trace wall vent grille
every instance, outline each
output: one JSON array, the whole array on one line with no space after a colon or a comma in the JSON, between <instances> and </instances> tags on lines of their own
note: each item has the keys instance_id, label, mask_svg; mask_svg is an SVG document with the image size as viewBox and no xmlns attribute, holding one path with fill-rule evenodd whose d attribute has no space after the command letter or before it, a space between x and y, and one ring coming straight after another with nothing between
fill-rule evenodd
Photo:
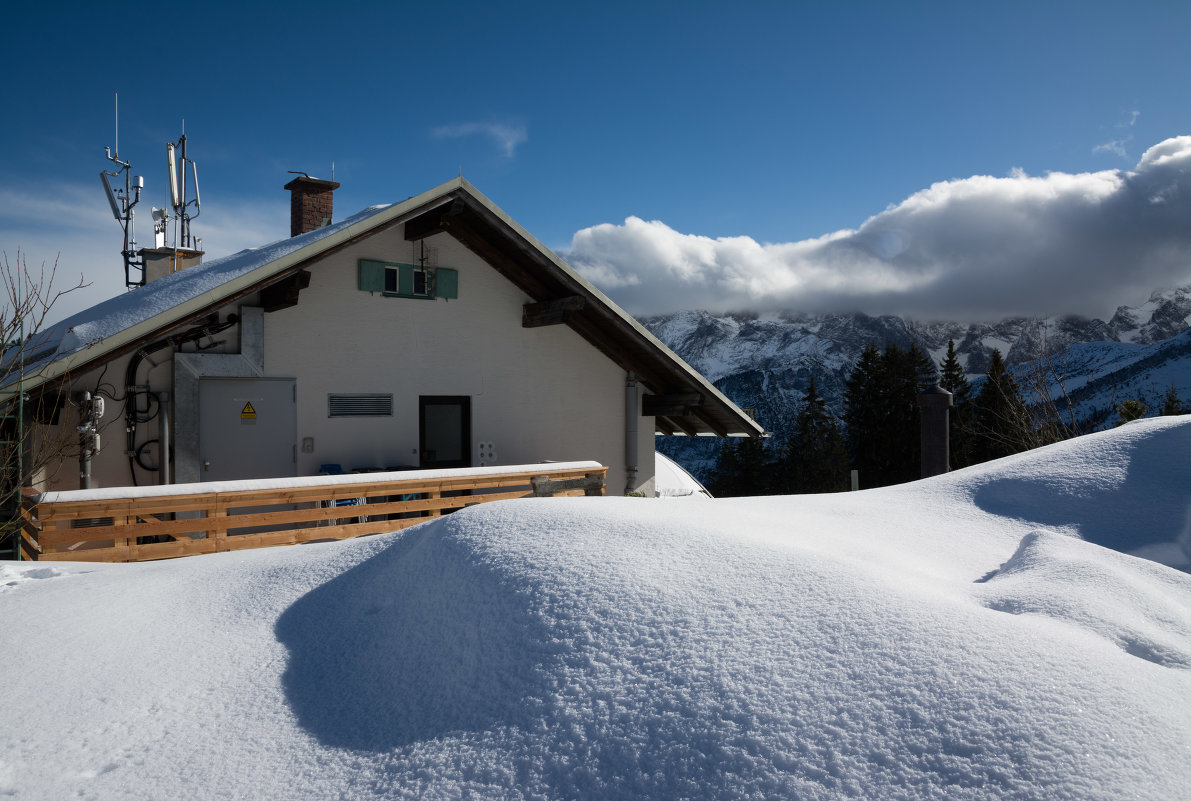
<instances>
[{"instance_id":1,"label":"wall vent grille","mask_svg":"<svg viewBox=\"0 0 1191 801\"><path fill-rule=\"evenodd\" d=\"M343 394L328 394L328 417L360 417L393 416L393 394L345 393Z\"/></svg>"}]
</instances>

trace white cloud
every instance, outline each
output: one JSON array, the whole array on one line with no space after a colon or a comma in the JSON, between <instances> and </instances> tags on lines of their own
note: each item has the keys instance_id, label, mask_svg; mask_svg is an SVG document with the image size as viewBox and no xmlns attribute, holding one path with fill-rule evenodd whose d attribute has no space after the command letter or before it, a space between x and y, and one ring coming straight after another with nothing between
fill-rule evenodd
<instances>
[{"instance_id":1,"label":"white cloud","mask_svg":"<svg viewBox=\"0 0 1191 801\"><path fill-rule=\"evenodd\" d=\"M522 124L469 122L460 124L440 126L432 129L431 134L436 138L458 138L479 135L490 137L495 143L505 158L513 158L516 148L528 140L527 128Z\"/></svg>"},{"instance_id":2,"label":"white cloud","mask_svg":"<svg viewBox=\"0 0 1191 801\"><path fill-rule=\"evenodd\" d=\"M1031 177L1017 169L1005 178L979 176L937 183L870 218L858 228L794 243L760 243L748 237L716 238L681 233L660 222L630 217L622 224L599 225L576 232L565 258L632 313L646 315L692 307L711 310L861 310L871 313L905 313L928 319L987 319L1013 314L1078 313L1099 316L1110 314L1117 303L1143 299L1152 289L1191 282L1191 135L1167 140L1147 150L1134 169Z\"/></svg>"},{"instance_id":3,"label":"white cloud","mask_svg":"<svg viewBox=\"0 0 1191 801\"><path fill-rule=\"evenodd\" d=\"M1133 138L1131 135L1122 139L1111 140L1093 147L1092 152L1097 153L1105 152L1114 154L1124 159L1128 159L1128 154L1125 147Z\"/></svg>"}]
</instances>

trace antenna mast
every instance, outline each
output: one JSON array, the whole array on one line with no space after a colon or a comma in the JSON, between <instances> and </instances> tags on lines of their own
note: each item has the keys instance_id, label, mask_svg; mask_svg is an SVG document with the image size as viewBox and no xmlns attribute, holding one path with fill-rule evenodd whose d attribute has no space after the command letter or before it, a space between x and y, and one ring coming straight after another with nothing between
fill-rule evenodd
<instances>
[{"instance_id":1,"label":"antenna mast","mask_svg":"<svg viewBox=\"0 0 1191 801\"><path fill-rule=\"evenodd\" d=\"M189 248L197 247L197 240L192 238L189 224L201 214L201 204L196 163L187 156L187 135L183 133L177 143L167 143L167 150L171 204L173 208L176 225L175 240L175 247ZM187 199L187 164L189 164L194 197ZM189 210L192 205L194 210L193 215Z\"/></svg>"},{"instance_id":2,"label":"antenna mast","mask_svg":"<svg viewBox=\"0 0 1191 801\"><path fill-rule=\"evenodd\" d=\"M166 143L169 195L167 209L152 208L155 238L154 249L167 248L166 238L172 209L175 225L172 266L171 271L176 271L184 257L177 254L180 249L197 250L200 240L191 236L190 222L199 216L201 208L196 163L187 155L187 134L183 133L178 141ZM127 289L146 284L145 259L142 253L138 252L134 229L135 217L134 207L139 203L144 185L144 177L131 175L131 164L119 158L118 115L118 92L116 98L116 153L109 147L105 148L108 159L121 167L116 171L101 171L100 176L114 217L125 233L122 252ZM111 179L124 176L124 188L113 187ZM193 197L188 197L187 164L189 168L190 183L193 187Z\"/></svg>"},{"instance_id":3,"label":"antenna mast","mask_svg":"<svg viewBox=\"0 0 1191 801\"><path fill-rule=\"evenodd\" d=\"M120 169L114 172L104 170L99 173L114 217L121 226L124 234L122 254L127 288L144 284L143 260L137 255L135 236L135 205L139 202L145 179L140 176L132 176L130 162L120 161L118 147L118 91L116 97L116 152L114 156L110 147L105 148L107 159L120 165ZM119 178L122 174L124 179L124 187L113 189L110 178ZM139 271L139 276L134 277L134 271Z\"/></svg>"}]
</instances>

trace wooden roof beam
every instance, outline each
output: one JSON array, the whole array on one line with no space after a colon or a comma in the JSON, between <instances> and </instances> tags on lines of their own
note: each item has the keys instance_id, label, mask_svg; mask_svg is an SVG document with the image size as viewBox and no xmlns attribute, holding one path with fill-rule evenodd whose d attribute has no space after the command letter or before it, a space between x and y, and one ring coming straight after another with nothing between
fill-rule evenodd
<instances>
[{"instance_id":1,"label":"wooden roof beam","mask_svg":"<svg viewBox=\"0 0 1191 801\"><path fill-rule=\"evenodd\" d=\"M569 323L572 313L582 310L586 304L586 300L583 296L574 295L562 298L534 303L524 304L522 326L529 328Z\"/></svg>"},{"instance_id":2,"label":"wooden roof beam","mask_svg":"<svg viewBox=\"0 0 1191 801\"><path fill-rule=\"evenodd\" d=\"M312 274L307 270L302 270L260 290L260 297L261 305L266 313L280 310L298 305L300 291L309 287Z\"/></svg>"},{"instance_id":3,"label":"wooden roof beam","mask_svg":"<svg viewBox=\"0 0 1191 801\"><path fill-rule=\"evenodd\" d=\"M464 201L457 197L453 201L436 207L407 221L404 230L404 238L408 241L417 241L443 231L450 231L463 213L465 209Z\"/></svg>"},{"instance_id":4,"label":"wooden roof beam","mask_svg":"<svg viewBox=\"0 0 1191 801\"><path fill-rule=\"evenodd\" d=\"M702 405L703 401L702 395L697 392L681 392L677 393L645 395L642 399L641 412L642 416L685 416L691 414L691 410Z\"/></svg>"},{"instance_id":5,"label":"wooden roof beam","mask_svg":"<svg viewBox=\"0 0 1191 801\"><path fill-rule=\"evenodd\" d=\"M676 430L693 437L699 435L699 428L691 426L688 421L677 417L670 417L668 416L663 418Z\"/></svg>"}]
</instances>

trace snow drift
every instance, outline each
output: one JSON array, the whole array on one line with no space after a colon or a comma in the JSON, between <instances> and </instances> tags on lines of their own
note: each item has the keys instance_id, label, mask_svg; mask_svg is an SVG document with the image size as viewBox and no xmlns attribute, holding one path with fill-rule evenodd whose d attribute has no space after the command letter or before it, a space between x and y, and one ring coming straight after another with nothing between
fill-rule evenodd
<instances>
[{"instance_id":1,"label":"snow drift","mask_svg":"<svg viewBox=\"0 0 1191 801\"><path fill-rule=\"evenodd\" d=\"M0 791L26 798L355 798L378 797L616 798L1171 799L1186 794L1191 712L1191 575L1086 541L1108 538L1120 549L1186 553L1190 488L1187 463L1191 417L1148 421L912 485L851 494L679 503L633 498L543 499L481 505L403 532L351 542L208 556L145 565L0 566L0 611L8 625L0 651L10 690L0 733Z\"/></svg>"}]
</instances>

